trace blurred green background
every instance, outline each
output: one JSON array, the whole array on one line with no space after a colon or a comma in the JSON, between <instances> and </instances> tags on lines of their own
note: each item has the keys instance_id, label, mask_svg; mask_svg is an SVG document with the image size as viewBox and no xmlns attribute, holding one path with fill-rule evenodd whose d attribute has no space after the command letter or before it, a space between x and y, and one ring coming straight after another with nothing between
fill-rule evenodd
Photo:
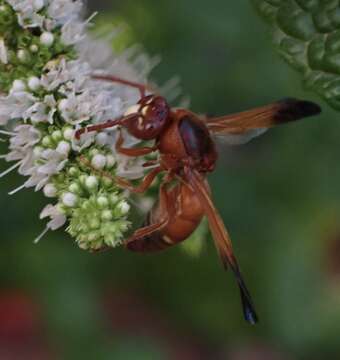
<instances>
[{"instance_id":1,"label":"blurred green background","mask_svg":"<svg viewBox=\"0 0 340 360\"><path fill-rule=\"evenodd\" d=\"M323 108L323 115L273 130L246 145L238 147L221 146L218 167L210 179L215 201L231 233L235 250L258 310L260 322L255 328L246 324L242 317L238 291L231 274L222 271L210 235L200 257L190 257L181 249L175 248L158 255L147 256L132 254L120 249L98 254L89 254L79 249L63 231L51 232L36 246L31 242L44 226L37 217L46 200L41 194L25 191L10 197L6 194L23 180L15 173L1 181L1 227L2 249L0 256L0 359L226 359L231 360L340 359L340 186L339 143L340 123L337 114L301 87L299 77L275 55L267 29L248 1L202 0L169 1L165 0L89 0L89 11L101 11L98 20L114 24L124 21L129 25L127 40L142 44L150 55L162 55L162 63L153 73L152 79L160 83L176 75L180 76L185 94L190 94L192 111L214 115L232 113L287 97L301 97L318 101Z\"/></svg>"}]
</instances>

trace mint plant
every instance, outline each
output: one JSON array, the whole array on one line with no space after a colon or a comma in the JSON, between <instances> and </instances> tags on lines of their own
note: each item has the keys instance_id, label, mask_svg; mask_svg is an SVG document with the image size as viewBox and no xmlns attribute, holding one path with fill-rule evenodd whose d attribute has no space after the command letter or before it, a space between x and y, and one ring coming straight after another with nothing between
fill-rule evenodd
<instances>
[{"instance_id":1,"label":"mint plant","mask_svg":"<svg viewBox=\"0 0 340 360\"><path fill-rule=\"evenodd\" d=\"M302 74L304 86L309 89L314 91L336 110L340 110L340 11L338 1L300 0L252 0L258 11L270 26L273 32L273 39L277 50L283 59Z\"/></svg>"}]
</instances>

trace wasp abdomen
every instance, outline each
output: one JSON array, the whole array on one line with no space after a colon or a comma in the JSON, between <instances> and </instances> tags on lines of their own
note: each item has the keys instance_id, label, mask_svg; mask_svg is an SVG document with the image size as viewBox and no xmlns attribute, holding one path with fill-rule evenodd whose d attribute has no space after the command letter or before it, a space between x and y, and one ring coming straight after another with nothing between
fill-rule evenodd
<instances>
[{"instance_id":1,"label":"wasp abdomen","mask_svg":"<svg viewBox=\"0 0 340 360\"><path fill-rule=\"evenodd\" d=\"M173 206L177 206L176 212L169 218L167 223L158 231L153 232L148 235L127 243L126 246L129 250L139 252L154 252L164 250L181 242L188 238L194 231L202 220L203 214L203 210L198 199L190 188L183 184L179 184L170 190L167 196L167 202ZM158 202L149 213L142 227L143 228L162 222L166 216L159 202Z\"/></svg>"}]
</instances>

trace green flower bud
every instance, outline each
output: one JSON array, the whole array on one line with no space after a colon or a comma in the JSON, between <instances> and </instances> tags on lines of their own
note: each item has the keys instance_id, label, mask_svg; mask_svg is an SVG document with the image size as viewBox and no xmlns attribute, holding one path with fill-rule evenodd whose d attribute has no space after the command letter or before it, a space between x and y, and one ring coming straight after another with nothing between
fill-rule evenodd
<instances>
[{"instance_id":1,"label":"green flower bud","mask_svg":"<svg viewBox=\"0 0 340 360\"><path fill-rule=\"evenodd\" d=\"M101 179L102 185L107 188L110 188L113 184L113 180L107 176L104 175Z\"/></svg>"},{"instance_id":2,"label":"green flower bud","mask_svg":"<svg viewBox=\"0 0 340 360\"><path fill-rule=\"evenodd\" d=\"M92 175L93 176L88 176L85 180L85 185L88 190L92 191L96 191L99 185L97 177Z\"/></svg>"},{"instance_id":3,"label":"green flower bud","mask_svg":"<svg viewBox=\"0 0 340 360\"><path fill-rule=\"evenodd\" d=\"M109 200L111 204L112 205L116 205L116 204L119 200L119 198L117 194L113 193L114 194L110 194L109 199Z\"/></svg>"},{"instance_id":4,"label":"green flower bud","mask_svg":"<svg viewBox=\"0 0 340 360\"><path fill-rule=\"evenodd\" d=\"M68 171L69 175L73 177L77 177L79 175L79 171L78 168L77 168L73 166L74 167L70 167Z\"/></svg>"},{"instance_id":5,"label":"green flower bud","mask_svg":"<svg viewBox=\"0 0 340 360\"><path fill-rule=\"evenodd\" d=\"M32 53L36 53L40 50L39 49L38 45L34 44L32 44L29 48L29 49Z\"/></svg>"},{"instance_id":6,"label":"green flower bud","mask_svg":"<svg viewBox=\"0 0 340 360\"><path fill-rule=\"evenodd\" d=\"M71 123L64 118L68 110L65 106L72 107L69 93L79 96L87 87L76 83L78 78L63 81L63 76L69 73L73 76L72 70L68 68L70 59L84 61L74 45L64 45L62 34L64 30L61 23L54 27L49 25L49 20L54 20L48 12L48 2L41 0L28 1L30 8L23 10L13 10L17 5L10 6L7 1L0 0L0 88L3 96L17 92L27 92L28 107L34 115L34 120L26 117L27 112L23 115L25 121L18 116L18 123L32 125L37 131L37 142L33 130L31 135L32 146L23 146L23 152L33 156L32 165L37 167L37 174L42 169L42 191L46 197L55 199L44 211L49 214L53 227L63 226L66 217L68 225L67 231L83 249L94 250L107 246L116 246L120 245L130 224L126 219L130 209L123 190L117 187L115 180L115 167L117 160L111 151L110 136L105 132L94 134L95 141L86 147L78 143L74 136L77 125ZM61 84L55 81L55 87L48 88L49 76L59 72L59 64ZM91 125L94 114L90 113L81 126ZM87 110L87 104L79 104L81 109ZM84 76L81 66L79 67L80 79ZM36 20L39 24L35 27L24 25L32 25ZM74 88L80 88L80 92L71 90L75 84ZM50 122L42 122L40 117ZM44 178L46 169L49 175ZM19 0L12 3L19 4Z\"/></svg>"},{"instance_id":7,"label":"green flower bud","mask_svg":"<svg viewBox=\"0 0 340 360\"><path fill-rule=\"evenodd\" d=\"M52 136L53 140L57 141L56 142L60 141L63 137L62 132L60 130L56 130L52 132Z\"/></svg>"},{"instance_id":8,"label":"green flower bud","mask_svg":"<svg viewBox=\"0 0 340 360\"><path fill-rule=\"evenodd\" d=\"M107 197L103 196L99 196L97 199L97 203L100 208L102 209L108 207L109 203L109 201Z\"/></svg>"},{"instance_id":9,"label":"green flower bud","mask_svg":"<svg viewBox=\"0 0 340 360\"><path fill-rule=\"evenodd\" d=\"M117 216L122 216L126 215L129 211L130 209L130 205L124 200L123 200L119 203L118 203L114 211Z\"/></svg>"},{"instance_id":10,"label":"green flower bud","mask_svg":"<svg viewBox=\"0 0 340 360\"><path fill-rule=\"evenodd\" d=\"M22 63L26 64L30 62L31 61L31 57L29 52L27 50L21 49L19 50L18 50L17 54L18 60Z\"/></svg>"},{"instance_id":11,"label":"green flower bud","mask_svg":"<svg viewBox=\"0 0 340 360\"><path fill-rule=\"evenodd\" d=\"M75 194L81 194L82 192L82 190L79 184L75 183L71 183L68 189L69 189L69 191Z\"/></svg>"},{"instance_id":12,"label":"green flower bud","mask_svg":"<svg viewBox=\"0 0 340 360\"><path fill-rule=\"evenodd\" d=\"M106 166L109 170L110 169L115 165L116 161L115 157L112 155L107 155L106 158Z\"/></svg>"},{"instance_id":13,"label":"green flower bud","mask_svg":"<svg viewBox=\"0 0 340 360\"><path fill-rule=\"evenodd\" d=\"M93 230L97 229L99 228L101 223L99 219L95 218L92 218L89 223L90 228Z\"/></svg>"},{"instance_id":14,"label":"green flower bud","mask_svg":"<svg viewBox=\"0 0 340 360\"><path fill-rule=\"evenodd\" d=\"M108 221L112 220L113 216L112 211L110 210L104 210L101 214L102 221L103 220Z\"/></svg>"},{"instance_id":15,"label":"green flower bud","mask_svg":"<svg viewBox=\"0 0 340 360\"><path fill-rule=\"evenodd\" d=\"M47 135L43 137L42 141L42 145L46 147L52 147L53 145L53 141L51 136Z\"/></svg>"}]
</instances>

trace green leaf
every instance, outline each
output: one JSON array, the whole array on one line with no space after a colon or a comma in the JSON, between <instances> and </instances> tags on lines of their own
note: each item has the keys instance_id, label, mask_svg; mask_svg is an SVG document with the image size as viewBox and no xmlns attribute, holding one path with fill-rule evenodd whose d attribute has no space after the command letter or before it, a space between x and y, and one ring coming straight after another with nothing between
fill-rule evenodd
<instances>
[{"instance_id":1,"label":"green leaf","mask_svg":"<svg viewBox=\"0 0 340 360\"><path fill-rule=\"evenodd\" d=\"M189 255L193 257L199 257L203 251L209 232L209 228L207 219L204 217L200 224L196 229L190 236L190 237L180 244L181 248Z\"/></svg>"},{"instance_id":2,"label":"green leaf","mask_svg":"<svg viewBox=\"0 0 340 360\"><path fill-rule=\"evenodd\" d=\"M273 35L274 42L279 53L289 64L303 75L303 81L306 88L315 91L319 95L331 106L337 110L340 110L340 9L338 0L252 0L259 12L270 25L273 30Z\"/></svg>"}]
</instances>

